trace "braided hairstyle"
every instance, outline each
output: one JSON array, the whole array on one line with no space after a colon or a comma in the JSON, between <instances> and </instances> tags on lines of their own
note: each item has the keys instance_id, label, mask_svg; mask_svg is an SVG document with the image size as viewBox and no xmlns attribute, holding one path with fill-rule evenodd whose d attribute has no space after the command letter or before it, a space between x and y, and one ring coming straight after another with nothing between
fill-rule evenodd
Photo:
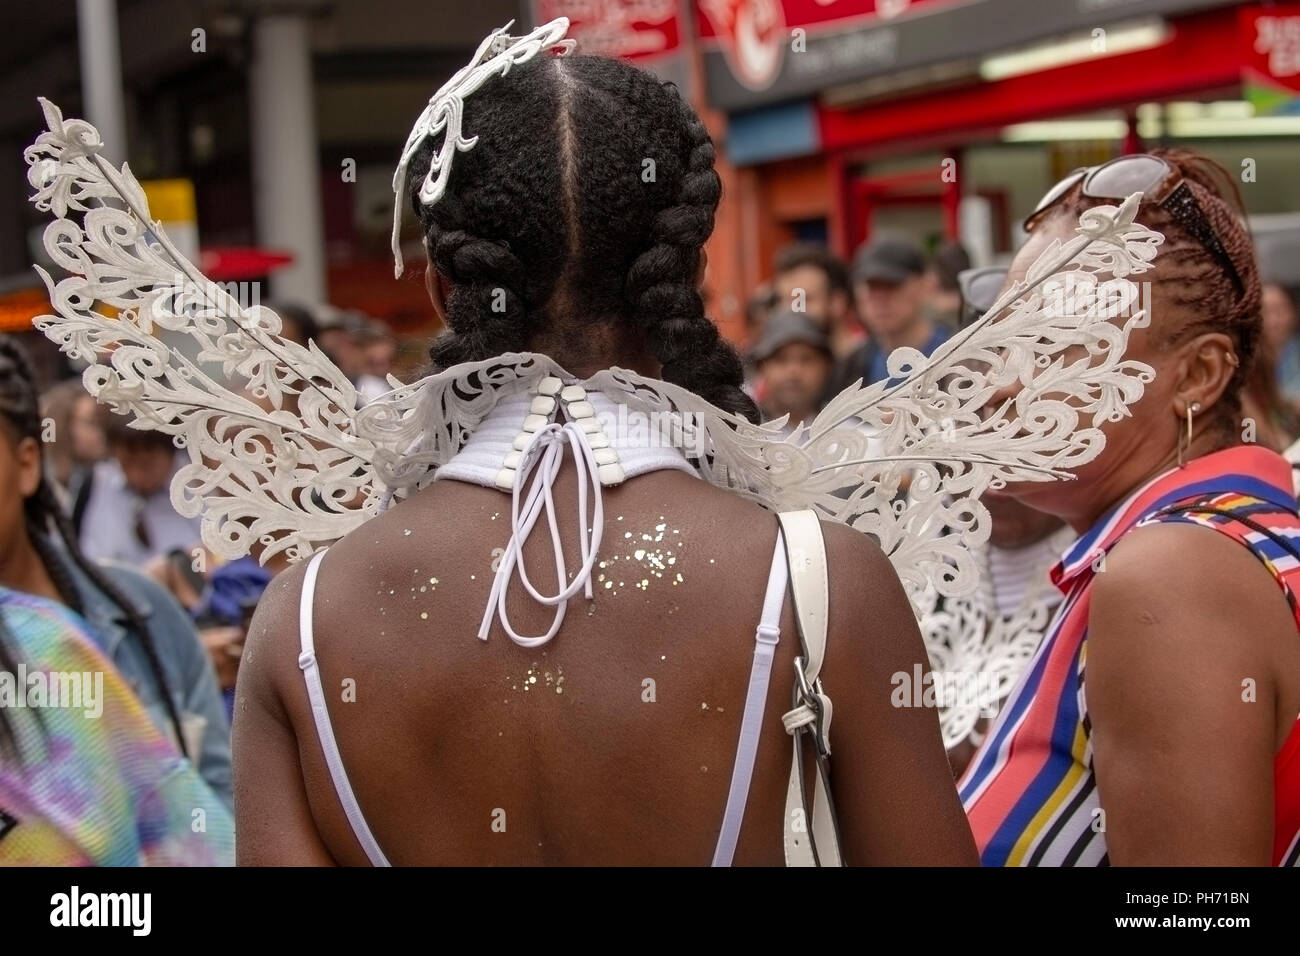
<instances>
[{"instance_id":1,"label":"braided hairstyle","mask_svg":"<svg viewBox=\"0 0 1300 956\"><path fill-rule=\"evenodd\" d=\"M1184 323L1152 323L1160 348L1171 348L1207 332L1222 332L1231 338L1239 363L1214 410L1214 422L1225 435L1238 431L1242 396L1251 377L1262 329L1262 287L1253 242L1244 219L1244 207L1235 181L1221 165L1195 151L1178 148L1158 148L1150 151L1178 169L1243 282L1244 293L1239 294L1227 272L1202 243L1165 210L1145 203L1139 211L1138 221L1166 236L1157 258L1157 274L1163 296L1197 318ZM1092 206L1113 201L1085 198L1079 186L1060 205L1073 217Z\"/></svg>"},{"instance_id":2,"label":"braided hairstyle","mask_svg":"<svg viewBox=\"0 0 1300 956\"><path fill-rule=\"evenodd\" d=\"M702 247L712 231L721 189L709 132L675 87L618 60L589 56L541 56L492 79L464 103L464 134L479 138L472 150L456 153L444 197L427 209L417 197L435 146L426 140L410 162L409 194L435 268L453 285L445 303L449 331L434 342L429 353L436 369L528 349L547 352L560 363L599 361L599 343L644 347L661 363L663 379L691 390L720 408L758 422L758 409L742 389L742 361L706 316L697 283Z\"/></svg>"},{"instance_id":3,"label":"braided hairstyle","mask_svg":"<svg viewBox=\"0 0 1300 956\"><path fill-rule=\"evenodd\" d=\"M121 609L132 632L139 635L152 675L156 681L183 754L189 757L179 715L149 630L132 604L106 574L81 552L76 531L61 505L48 478L43 475L36 491L24 500L26 534L65 605L81 614L84 608L73 579L50 532L51 528L61 541L62 549L103 594ZM0 335L0 421L7 426L8 438L15 445L27 437L40 442L42 429L37 393L30 364L17 342L7 335Z\"/></svg>"}]
</instances>

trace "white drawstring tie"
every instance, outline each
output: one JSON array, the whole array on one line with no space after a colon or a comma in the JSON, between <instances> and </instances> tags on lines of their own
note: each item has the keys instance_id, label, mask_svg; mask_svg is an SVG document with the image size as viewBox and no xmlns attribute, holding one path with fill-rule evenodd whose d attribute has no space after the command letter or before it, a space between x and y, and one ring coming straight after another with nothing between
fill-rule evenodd
<instances>
[{"instance_id":1,"label":"white drawstring tie","mask_svg":"<svg viewBox=\"0 0 1300 956\"><path fill-rule=\"evenodd\" d=\"M603 527L603 502L598 462L585 433L577 422L571 421L563 425L553 422L536 431L524 448L512 482L512 532L495 575L492 588L478 634L479 639L487 640L494 608L505 631L516 644L530 648L544 645L554 637L562 624L569 600L581 587L589 600L593 597L592 574L598 553ZM551 488L563 464L565 446L572 447L578 478L579 539L583 562L571 582L566 584L567 572ZM542 595L532 584L525 570L522 551L544 507L551 534L559 591L554 595ZM509 623L506 601L510 580L517 565L520 582L534 599L543 604L556 606L555 616L549 629L542 635L527 637L519 635ZM535 466L536 475L523 504L521 521L520 492ZM593 498L592 524L587 525L588 484Z\"/></svg>"}]
</instances>

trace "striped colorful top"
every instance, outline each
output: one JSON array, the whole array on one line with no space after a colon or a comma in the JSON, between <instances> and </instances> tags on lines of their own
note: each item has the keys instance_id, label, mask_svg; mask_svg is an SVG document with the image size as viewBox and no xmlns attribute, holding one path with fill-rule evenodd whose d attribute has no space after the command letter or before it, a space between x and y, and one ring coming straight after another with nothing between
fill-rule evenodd
<instances>
[{"instance_id":1,"label":"striped colorful top","mask_svg":"<svg viewBox=\"0 0 1300 956\"><path fill-rule=\"evenodd\" d=\"M131 689L86 634L87 622L73 611L42 598L0 587L0 610L10 641L16 672L0 672L0 702L21 758L0 752L0 866L234 865L234 829L229 810L170 741L159 731Z\"/></svg>"},{"instance_id":2,"label":"striped colorful top","mask_svg":"<svg viewBox=\"0 0 1300 956\"><path fill-rule=\"evenodd\" d=\"M1108 865L1104 834L1096 824L1100 806L1093 769L1089 722L1084 686L1091 585L1103 555L1129 530L1145 524L1173 521L1198 523L1230 536L1251 550L1280 585L1295 615L1300 641L1300 563L1290 549L1300 551L1300 530L1289 465L1279 455L1257 446L1240 446L1204 456L1157 477L1114 508L1070 547L1051 572L1053 581L1065 596L1042 642L958 786L985 865ZM1300 864L1300 717L1274 763L1275 815L1273 863L1290 866ZM1178 506L1179 512L1157 514Z\"/></svg>"}]
</instances>

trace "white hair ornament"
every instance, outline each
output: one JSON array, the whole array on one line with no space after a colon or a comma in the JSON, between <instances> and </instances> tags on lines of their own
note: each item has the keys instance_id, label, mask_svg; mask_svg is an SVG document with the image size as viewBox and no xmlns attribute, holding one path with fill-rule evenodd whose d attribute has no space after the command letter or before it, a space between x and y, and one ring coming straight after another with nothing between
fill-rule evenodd
<instances>
[{"instance_id":1,"label":"white hair ornament","mask_svg":"<svg viewBox=\"0 0 1300 956\"><path fill-rule=\"evenodd\" d=\"M565 38L570 20L560 17L521 37L511 37L506 33L514 21L492 32L479 46L473 58L433 95L411 130L393 178L394 210L391 245L395 260L395 277L400 278L405 270L400 245L401 210L405 199L406 176L410 162L426 138L444 133L443 142L433 157L419 193L420 200L426 207L435 204L444 194L456 152L467 152L478 142L478 136L465 137L462 130L464 101L493 76L506 74L512 66L526 62L544 51L557 48L562 56L574 50L576 41Z\"/></svg>"}]
</instances>

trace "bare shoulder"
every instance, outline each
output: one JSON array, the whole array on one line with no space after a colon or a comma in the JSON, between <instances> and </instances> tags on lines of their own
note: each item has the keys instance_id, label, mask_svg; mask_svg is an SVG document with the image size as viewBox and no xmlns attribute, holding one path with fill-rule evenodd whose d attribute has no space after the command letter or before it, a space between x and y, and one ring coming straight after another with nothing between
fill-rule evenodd
<instances>
[{"instance_id":1,"label":"bare shoulder","mask_svg":"<svg viewBox=\"0 0 1300 956\"><path fill-rule=\"evenodd\" d=\"M237 688L237 717L247 698L266 707L280 708L278 701L288 676L296 672L300 645L299 628L300 601L307 563L303 561L276 575L264 591L248 629L241 659Z\"/></svg>"},{"instance_id":2,"label":"bare shoulder","mask_svg":"<svg viewBox=\"0 0 1300 956\"><path fill-rule=\"evenodd\" d=\"M1283 592L1262 563L1239 542L1213 530L1179 521L1144 526L1127 534L1107 555L1093 583L1089 624L1089 663L1115 672L1117 676L1146 674L1147 670L1234 674L1246 667L1250 671L1273 662L1295 642L1295 623Z\"/></svg>"},{"instance_id":3,"label":"bare shoulder","mask_svg":"<svg viewBox=\"0 0 1300 956\"><path fill-rule=\"evenodd\" d=\"M1168 522L1144 526L1125 535L1100 564L1093 588L1093 609L1104 616L1113 611L1138 626L1178 622L1190 624L1189 633L1205 633L1212 639L1210 624L1223 624L1235 631L1251 628L1252 623L1286 623L1289 617L1284 595L1263 564L1239 542L1214 530L1183 522Z\"/></svg>"},{"instance_id":4,"label":"bare shoulder","mask_svg":"<svg viewBox=\"0 0 1300 956\"><path fill-rule=\"evenodd\" d=\"M830 572L830 589L832 604L838 608L832 611L833 620L852 622L856 629L869 633L877 641L889 643L910 654L924 653L916 625L914 612L891 561L873 537L836 522L823 521L822 526Z\"/></svg>"}]
</instances>

